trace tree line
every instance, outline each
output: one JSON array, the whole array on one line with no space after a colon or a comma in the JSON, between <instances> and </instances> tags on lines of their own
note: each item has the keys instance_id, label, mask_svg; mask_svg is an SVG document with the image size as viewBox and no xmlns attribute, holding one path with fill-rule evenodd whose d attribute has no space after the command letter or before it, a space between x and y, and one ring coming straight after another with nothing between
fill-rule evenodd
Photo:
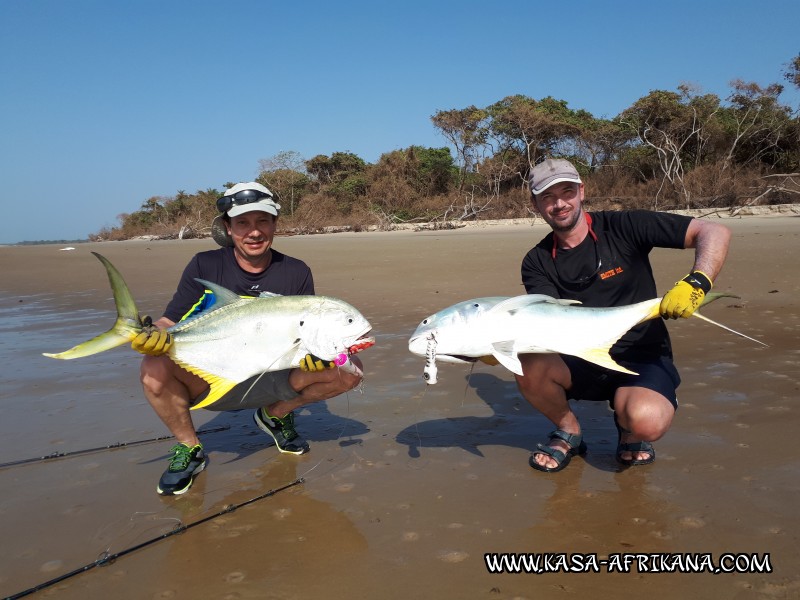
<instances>
[{"instance_id":1,"label":"tree line","mask_svg":"<svg viewBox=\"0 0 800 600\"><path fill-rule=\"evenodd\" d=\"M332 226L390 228L399 222L430 222L444 224L460 220L531 216L526 180L530 167L546 157L564 157L576 164L586 184L589 201L597 208L705 209L796 202L800 193L800 108L781 103L782 83L764 86L735 79L726 99L683 84L673 91L653 90L611 119L597 117L584 110L570 108L567 101L549 96L539 99L514 94L485 107L470 106L436 112L430 120L449 145L438 148L415 146L383 153L374 165L347 151L305 158L295 151L285 151L259 161L258 180L276 193L283 207L279 230L311 233ZM216 212L215 201L231 183L218 190L179 191L174 197L149 197L135 213L119 215L120 226L101 230L90 239L124 239L147 234L165 237L205 237ZM800 90L800 53L785 67L784 76L788 84Z\"/></svg>"}]
</instances>

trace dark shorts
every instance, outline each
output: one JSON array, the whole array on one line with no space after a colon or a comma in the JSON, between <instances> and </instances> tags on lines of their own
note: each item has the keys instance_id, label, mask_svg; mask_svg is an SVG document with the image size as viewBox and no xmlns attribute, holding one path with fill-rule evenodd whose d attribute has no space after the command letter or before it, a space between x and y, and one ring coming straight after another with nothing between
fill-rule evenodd
<instances>
[{"instance_id":1,"label":"dark shorts","mask_svg":"<svg viewBox=\"0 0 800 600\"><path fill-rule=\"evenodd\" d=\"M227 411L251 408L258 408L267 406L281 400L291 400L297 397L298 393L293 390L289 383L289 374L291 370L282 370L258 375L238 384L229 392L215 402L203 408L212 411ZM195 400L196 404L207 394L203 394Z\"/></svg>"},{"instance_id":2,"label":"dark shorts","mask_svg":"<svg viewBox=\"0 0 800 600\"><path fill-rule=\"evenodd\" d=\"M639 374L633 375L609 370L571 355L561 355L571 374L573 385L567 392L569 398L580 400L609 401L612 408L615 392L618 388L635 386L652 390L661 394L677 409L678 405L676 390L682 381L671 359L667 357L659 357L651 361L639 362L619 360L619 364Z\"/></svg>"}]
</instances>

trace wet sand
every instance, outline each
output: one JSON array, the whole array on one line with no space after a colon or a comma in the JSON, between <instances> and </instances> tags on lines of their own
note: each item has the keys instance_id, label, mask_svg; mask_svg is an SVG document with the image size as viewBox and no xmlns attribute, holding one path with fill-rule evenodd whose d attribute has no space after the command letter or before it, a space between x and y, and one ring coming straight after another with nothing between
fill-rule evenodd
<instances>
[{"instance_id":1,"label":"wet sand","mask_svg":"<svg viewBox=\"0 0 800 600\"><path fill-rule=\"evenodd\" d=\"M421 378L423 361L407 352L407 339L422 317L469 297L520 294L519 264L524 252L548 231L542 224L479 226L450 231L366 233L277 238L275 247L310 263L318 292L350 300L372 322L378 343L361 355L368 375L362 390L301 410L296 423L313 448L303 457L280 456L251 421L251 412L193 413L198 428L228 427L203 438L211 463L186 496L161 499L154 490L172 442L168 440L0 469L0 596L8 596L221 511L304 477L304 482L40 591L39 597L148 599L248 598L443 598L633 597L800 598L800 577L796 570L800 452L794 443L800 375L800 276L795 257L800 245L800 217L751 217L724 220L734 234L729 260L714 289L739 293L741 300L723 300L705 309L707 315L770 344L766 349L695 319L669 323L681 375L680 406L670 433L656 444L659 459L649 467L621 470L613 459L617 435L605 403L575 402L590 451L558 475L531 471L527 457L552 427L518 395L512 376L501 367L440 365L438 385L426 387ZM215 245L209 241L92 243L61 252L58 246L0 247L0 365L0 463L167 435L143 398L137 380L139 356L125 347L75 361L47 360L40 353L63 350L108 328L116 316L104 269L89 251L104 253L122 272L142 312L159 316L190 256ZM484 553L587 553L602 559L618 553L709 553L716 562L724 553L768 554L773 573L606 573L489 574ZM691 268L692 253L657 249L651 255L661 291Z\"/></svg>"}]
</instances>

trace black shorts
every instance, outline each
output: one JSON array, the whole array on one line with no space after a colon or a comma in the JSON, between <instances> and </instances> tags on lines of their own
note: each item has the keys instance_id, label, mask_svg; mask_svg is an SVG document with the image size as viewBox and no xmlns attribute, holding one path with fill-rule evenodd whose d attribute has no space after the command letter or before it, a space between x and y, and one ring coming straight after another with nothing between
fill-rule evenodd
<instances>
[{"instance_id":1,"label":"black shorts","mask_svg":"<svg viewBox=\"0 0 800 600\"><path fill-rule=\"evenodd\" d=\"M619 364L639 374L633 375L607 369L570 355L560 355L570 370L573 386L566 392L569 398L579 400L607 400L613 409L613 400L617 388L636 386L652 390L661 394L677 409L678 405L676 390L682 381L671 359L667 357L658 357L650 361L637 362L618 360Z\"/></svg>"},{"instance_id":2,"label":"black shorts","mask_svg":"<svg viewBox=\"0 0 800 600\"><path fill-rule=\"evenodd\" d=\"M265 407L277 401L284 400L291 400L297 397L298 393L293 390L288 381L291 369L265 373L250 378L238 384L227 393L216 401L204 408L211 411L225 411ZM199 402L208 394L206 392L195 400L194 404Z\"/></svg>"}]
</instances>

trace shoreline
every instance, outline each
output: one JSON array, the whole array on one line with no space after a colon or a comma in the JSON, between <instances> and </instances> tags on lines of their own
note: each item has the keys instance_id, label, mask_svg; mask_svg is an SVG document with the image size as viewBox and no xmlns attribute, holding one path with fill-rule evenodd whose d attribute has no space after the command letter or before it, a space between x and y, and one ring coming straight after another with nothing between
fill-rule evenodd
<instances>
[{"instance_id":1,"label":"shoreline","mask_svg":"<svg viewBox=\"0 0 800 600\"><path fill-rule=\"evenodd\" d=\"M306 233L287 231L276 233L276 238L313 235L323 235L339 233L388 233L394 231L446 231L454 229L525 225L532 226L545 223L539 216L505 219L494 219L463 221L447 221L440 224L435 222L394 224L387 229L371 226L363 230L356 231L354 226L327 226L318 231ZM734 207L715 209L692 209L663 211L700 218L740 219L746 217L780 217L800 215L800 203L775 205ZM61 245L113 242L109 239L93 242L89 240L74 240L65 242L47 241L39 241L10 244L0 244L0 248L21 247L44 245ZM134 242L210 240L210 235L200 238L190 238L183 240L172 237L168 238L154 235L139 236L125 240L116 240L116 242ZM591 209L591 202L587 200L587 208Z\"/></svg>"}]
</instances>

